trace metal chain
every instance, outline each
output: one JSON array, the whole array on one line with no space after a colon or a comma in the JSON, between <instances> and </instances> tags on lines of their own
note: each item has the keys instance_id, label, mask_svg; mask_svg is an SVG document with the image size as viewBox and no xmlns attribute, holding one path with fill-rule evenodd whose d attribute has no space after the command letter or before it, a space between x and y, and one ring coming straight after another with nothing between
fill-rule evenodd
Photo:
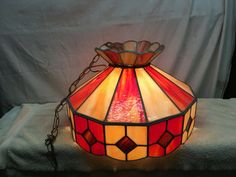
<instances>
[{"instance_id":1,"label":"metal chain","mask_svg":"<svg viewBox=\"0 0 236 177\"><path fill-rule=\"evenodd\" d=\"M68 95L60 101L60 103L56 106L54 114L54 117L52 129L50 133L51 134L48 134L46 139L45 140L45 144L47 148L47 154L46 154L49 161L53 167L55 171L57 171L58 165L57 161L53 144L55 141L58 134L58 130L60 122L60 119L59 114L66 104L66 101L71 94L72 93L78 88L78 85L80 82L84 77L86 75L90 72L99 72L105 69L102 67L106 67L108 66L103 64L95 65L93 64L97 63L100 58L100 56L99 55L95 55L87 68L85 68L76 80L70 85Z\"/></svg>"}]
</instances>

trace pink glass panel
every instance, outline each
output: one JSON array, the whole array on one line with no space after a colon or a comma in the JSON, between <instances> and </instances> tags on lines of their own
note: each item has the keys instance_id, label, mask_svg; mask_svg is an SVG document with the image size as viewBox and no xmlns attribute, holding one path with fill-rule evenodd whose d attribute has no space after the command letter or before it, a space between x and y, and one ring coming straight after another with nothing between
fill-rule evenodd
<instances>
[{"instance_id":1,"label":"pink glass panel","mask_svg":"<svg viewBox=\"0 0 236 177\"><path fill-rule=\"evenodd\" d=\"M104 142L103 125L100 124L93 121L89 120L89 128L98 141Z\"/></svg>"},{"instance_id":2,"label":"pink glass panel","mask_svg":"<svg viewBox=\"0 0 236 177\"><path fill-rule=\"evenodd\" d=\"M92 80L87 84L85 85L76 92L70 97L70 101L74 109L77 109L89 96L99 85L111 72L113 69L113 67L108 67L108 68Z\"/></svg>"},{"instance_id":3,"label":"pink glass panel","mask_svg":"<svg viewBox=\"0 0 236 177\"><path fill-rule=\"evenodd\" d=\"M144 112L138 87L134 71L134 69L124 69L121 77L119 81L115 95L108 114L107 121L112 122L145 122L145 119Z\"/></svg>"},{"instance_id":4,"label":"pink glass panel","mask_svg":"<svg viewBox=\"0 0 236 177\"><path fill-rule=\"evenodd\" d=\"M143 52L148 50L151 44L149 41L140 41L139 43L138 41L137 48L137 52Z\"/></svg>"},{"instance_id":5,"label":"pink glass panel","mask_svg":"<svg viewBox=\"0 0 236 177\"><path fill-rule=\"evenodd\" d=\"M181 140L181 136L177 136L179 137L175 137L171 142L166 149L166 154L168 154L173 151L179 146L180 146Z\"/></svg>"},{"instance_id":6,"label":"pink glass panel","mask_svg":"<svg viewBox=\"0 0 236 177\"><path fill-rule=\"evenodd\" d=\"M87 142L86 141L81 135L77 134L76 135L76 142L85 150L89 152L90 150L90 148Z\"/></svg>"},{"instance_id":7,"label":"pink glass panel","mask_svg":"<svg viewBox=\"0 0 236 177\"><path fill-rule=\"evenodd\" d=\"M193 97L188 93L186 92L168 79L159 73L154 69L151 67L149 66L145 68L146 70L150 75L156 82L164 91L173 101L181 110L185 110L189 104L193 101Z\"/></svg>"},{"instance_id":8,"label":"pink glass panel","mask_svg":"<svg viewBox=\"0 0 236 177\"><path fill-rule=\"evenodd\" d=\"M104 155L105 154L105 150L104 145L98 142L96 142L91 148L92 153L98 155Z\"/></svg>"},{"instance_id":9,"label":"pink glass panel","mask_svg":"<svg viewBox=\"0 0 236 177\"><path fill-rule=\"evenodd\" d=\"M87 125L87 120L84 118L80 116L76 115L74 115L75 126L76 132L82 133L86 130L88 126Z\"/></svg>"},{"instance_id":10,"label":"pink glass panel","mask_svg":"<svg viewBox=\"0 0 236 177\"><path fill-rule=\"evenodd\" d=\"M168 131L172 133L174 135L178 135L182 133L182 127L183 117L181 116L179 117L168 120L168 128L167 126Z\"/></svg>"},{"instance_id":11,"label":"pink glass panel","mask_svg":"<svg viewBox=\"0 0 236 177\"><path fill-rule=\"evenodd\" d=\"M166 121L162 122L161 122L150 126L149 131L149 144L151 144L156 143L161 136L165 131L166 127Z\"/></svg>"},{"instance_id":12,"label":"pink glass panel","mask_svg":"<svg viewBox=\"0 0 236 177\"><path fill-rule=\"evenodd\" d=\"M149 156L154 157L159 157L164 156L164 148L162 147L158 144L153 144L155 145L151 145L149 148Z\"/></svg>"},{"instance_id":13,"label":"pink glass panel","mask_svg":"<svg viewBox=\"0 0 236 177\"><path fill-rule=\"evenodd\" d=\"M117 65L117 64L120 65L122 64L121 58L119 53L114 52L110 50L105 50L103 51L106 55L113 63Z\"/></svg>"}]
</instances>

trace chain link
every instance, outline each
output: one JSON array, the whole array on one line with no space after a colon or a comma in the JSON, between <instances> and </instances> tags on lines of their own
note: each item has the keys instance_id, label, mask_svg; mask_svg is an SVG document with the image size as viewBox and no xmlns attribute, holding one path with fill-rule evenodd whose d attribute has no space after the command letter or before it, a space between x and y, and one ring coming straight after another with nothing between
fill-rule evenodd
<instances>
[{"instance_id":1,"label":"chain link","mask_svg":"<svg viewBox=\"0 0 236 177\"><path fill-rule=\"evenodd\" d=\"M56 172L58 165L55 153L53 144L55 141L58 134L58 130L60 122L60 118L59 114L66 104L66 101L69 97L78 87L80 82L84 77L86 75L90 72L99 72L103 70L108 65L101 64L97 65L93 65L99 61L100 57L99 55L95 55L87 68L85 68L76 80L71 84L69 88L68 95L60 101L60 103L56 106L54 114L54 117L52 129L50 133L51 134L48 134L46 139L45 140L45 144L47 148L47 157Z\"/></svg>"}]
</instances>

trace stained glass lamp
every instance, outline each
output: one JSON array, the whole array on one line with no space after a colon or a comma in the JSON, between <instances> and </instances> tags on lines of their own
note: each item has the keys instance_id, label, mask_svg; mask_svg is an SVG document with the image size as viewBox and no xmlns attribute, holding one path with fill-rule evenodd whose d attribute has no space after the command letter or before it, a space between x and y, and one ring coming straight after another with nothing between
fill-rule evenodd
<instances>
[{"instance_id":1,"label":"stained glass lamp","mask_svg":"<svg viewBox=\"0 0 236 177\"><path fill-rule=\"evenodd\" d=\"M145 41L127 41L123 43L107 43L94 50L109 63L109 66L74 91L67 99L68 107L68 115L71 122L73 139L86 151L96 155L105 155L115 159L127 161L150 157L160 157L169 154L187 140L193 130L196 112L196 98L192 90L189 86L158 68L149 63L163 51L164 46L156 42L152 43Z\"/></svg>"}]
</instances>

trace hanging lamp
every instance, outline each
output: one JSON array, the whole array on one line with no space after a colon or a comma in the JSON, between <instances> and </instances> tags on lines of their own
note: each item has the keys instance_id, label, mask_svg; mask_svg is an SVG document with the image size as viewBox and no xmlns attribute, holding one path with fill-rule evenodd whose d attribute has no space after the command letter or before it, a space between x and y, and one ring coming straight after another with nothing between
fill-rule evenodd
<instances>
[{"instance_id":1,"label":"hanging lamp","mask_svg":"<svg viewBox=\"0 0 236 177\"><path fill-rule=\"evenodd\" d=\"M135 160L150 157L159 157L164 156L172 152L187 140L193 130L196 112L196 104L197 98L195 97L191 87L151 64L151 61L159 55L165 47L157 42L151 43L147 41L127 41L123 43L113 43L109 42L96 49L97 54L107 61L109 64L105 69L86 82L68 96L66 100L69 120L70 120L73 139L86 151L96 155L105 155L115 159L126 161Z\"/></svg>"}]
</instances>

